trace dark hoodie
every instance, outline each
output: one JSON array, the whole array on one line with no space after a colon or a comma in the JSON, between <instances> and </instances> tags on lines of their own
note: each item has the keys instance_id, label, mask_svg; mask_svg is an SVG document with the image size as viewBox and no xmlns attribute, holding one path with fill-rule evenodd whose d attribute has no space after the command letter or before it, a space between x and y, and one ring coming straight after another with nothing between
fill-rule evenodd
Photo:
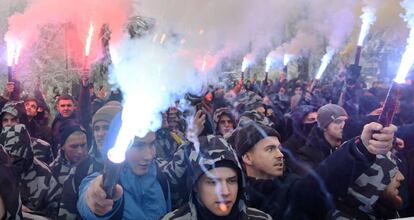
<instances>
[{"instance_id":1,"label":"dark hoodie","mask_svg":"<svg viewBox=\"0 0 414 220\"><path fill-rule=\"evenodd\" d=\"M298 158L307 163L310 167L315 168L325 159L335 151L336 151L337 147L332 147L327 141L324 136L324 133L322 129L318 127L314 127L308 137L306 145L298 150ZM307 174L307 172L300 171L299 174ZM294 170L297 171L299 170Z\"/></svg>"},{"instance_id":2,"label":"dark hoodie","mask_svg":"<svg viewBox=\"0 0 414 220\"><path fill-rule=\"evenodd\" d=\"M246 206L243 198L244 178L241 171L241 166L238 160L235 152L224 139L213 135L199 137L199 145L193 145L192 153L189 156L190 168L190 172L192 187L193 189L199 178L209 170L219 167L230 167L236 170L239 175L238 178L239 190L237 200L228 216L219 217L210 212L197 198L197 194L193 191L189 202L181 208L169 213L161 219L168 220L172 219L179 220L188 220L227 219L271 219L270 216L258 210ZM200 151L196 150L199 148Z\"/></svg>"},{"instance_id":3,"label":"dark hoodie","mask_svg":"<svg viewBox=\"0 0 414 220\"><path fill-rule=\"evenodd\" d=\"M282 144L284 148L291 150L294 155L296 155L299 148L304 147L306 143L306 140L311 130L316 124L317 123L305 124L303 122L304 118L310 113L312 112L316 112L317 111L316 107L309 105L300 105L302 106L298 106L296 110L292 112L292 116L291 117L292 121L293 133L288 139L288 140L283 143Z\"/></svg>"}]
</instances>

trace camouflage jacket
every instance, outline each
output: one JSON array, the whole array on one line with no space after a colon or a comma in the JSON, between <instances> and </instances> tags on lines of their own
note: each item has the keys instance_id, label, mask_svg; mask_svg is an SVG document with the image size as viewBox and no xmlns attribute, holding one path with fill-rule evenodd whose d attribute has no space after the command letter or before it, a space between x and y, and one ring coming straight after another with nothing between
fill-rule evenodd
<instances>
[{"instance_id":1,"label":"camouflage jacket","mask_svg":"<svg viewBox=\"0 0 414 220\"><path fill-rule=\"evenodd\" d=\"M76 204L78 198L79 188L81 181L87 176L93 173L103 170L103 165L99 162L95 160L95 158L90 156L75 167L71 168L62 185L62 192L59 209L58 216L58 220L70 220L81 219L77 209Z\"/></svg>"},{"instance_id":2,"label":"camouflage jacket","mask_svg":"<svg viewBox=\"0 0 414 220\"><path fill-rule=\"evenodd\" d=\"M0 137L0 143L4 145L6 152L13 157L15 161L14 164L17 165L20 173L19 189L21 194L22 204L33 211L40 215L44 215L50 218L56 218L60 199L61 189L56 179L52 175L50 170L47 165L35 158L33 156L32 146L29 134L23 124L18 124L14 126L3 128Z\"/></svg>"},{"instance_id":3,"label":"camouflage jacket","mask_svg":"<svg viewBox=\"0 0 414 220\"><path fill-rule=\"evenodd\" d=\"M39 160L45 163L46 164L50 164L53 160L53 155L51 145L47 142L43 140L35 138L31 138L32 148L34 156Z\"/></svg>"},{"instance_id":4,"label":"camouflage jacket","mask_svg":"<svg viewBox=\"0 0 414 220\"><path fill-rule=\"evenodd\" d=\"M156 137L155 144L156 148L157 158L161 158L167 160L171 160L174 154L177 149L184 141L183 135L178 135L174 133L168 129L159 129L156 133Z\"/></svg>"},{"instance_id":5,"label":"camouflage jacket","mask_svg":"<svg viewBox=\"0 0 414 220\"><path fill-rule=\"evenodd\" d=\"M20 188L22 200L23 205L41 215L44 215L51 218L56 219L57 214L59 205L60 197L62 190L57 181L52 175L47 165L40 161L34 158L32 166L26 172L21 175L21 183Z\"/></svg>"},{"instance_id":6,"label":"camouflage jacket","mask_svg":"<svg viewBox=\"0 0 414 220\"><path fill-rule=\"evenodd\" d=\"M190 200L185 206L181 207L181 208L169 213L162 218L162 220L197 220L197 211L195 206ZM242 200L240 200L239 203L239 209L240 211L238 220L271 220L272 218L267 214L259 210L252 208L246 206Z\"/></svg>"}]
</instances>

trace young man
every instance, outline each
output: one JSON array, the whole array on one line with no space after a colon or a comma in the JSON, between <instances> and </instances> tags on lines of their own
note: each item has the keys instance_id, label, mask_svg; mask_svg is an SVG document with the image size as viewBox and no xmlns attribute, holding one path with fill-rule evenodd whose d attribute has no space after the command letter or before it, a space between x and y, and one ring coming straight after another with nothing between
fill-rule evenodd
<instances>
[{"instance_id":1,"label":"young man","mask_svg":"<svg viewBox=\"0 0 414 220\"><path fill-rule=\"evenodd\" d=\"M13 126L19 123L19 113L15 105L10 103L7 103L2 109L0 115L1 120L2 124L2 128L9 127Z\"/></svg>"},{"instance_id":2,"label":"young man","mask_svg":"<svg viewBox=\"0 0 414 220\"><path fill-rule=\"evenodd\" d=\"M283 144L284 147L292 151L292 153L296 155L299 148L304 147L306 143L307 138L311 131L317 124L317 108L313 106L309 105L302 105L297 107L291 114L293 133Z\"/></svg>"},{"instance_id":3,"label":"young man","mask_svg":"<svg viewBox=\"0 0 414 220\"><path fill-rule=\"evenodd\" d=\"M101 153L103 146L104 140L108 132L109 126L112 120L117 113L121 111L122 107L120 102L116 101L111 101L106 103L103 107L96 111L92 118L93 143L89 153L95 157L98 161L103 162Z\"/></svg>"},{"instance_id":4,"label":"young man","mask_svg":"<svg viewBox=\"0 0 414 220\"><path fill-rule=\"evenodd\" d=\"M158 219L166 213L171 210L172 203L171 190L176 185L182 187L185 168L184 151L185 145L178 149L173 161L166 163L165 161L155 160L156 153L154 144L155 138L155 134L151 132L142 138L135 138L134 142L130 148L126 151L126 159L122 166L119 179L119 183L116 187L116 198L113 200L107 198L102 186L103 181L102 177L99 173L95 173L85 178L82 182L79 189L79 198L77 203L79 214L86 219ZM112 121L104 146L103 155L106 156L106 152L114 145L119 130L121 126L121 114L118 114Z\"/></svg>"},{"instance_id":5,"label":"young man","mask_svg":"<svg viewBox=\"0 0 414 220\"><path fill-rule=\"evenodd\" d=\"M235 127L235 122L234 117L228 108L218 108L220 109L215 110L213 118L214 120L216 129L215 130L216 134L219 135L223 137L228 137L233 131Z\"/></svg>"},{"instance_id":6,"label":"young man","mask_svg":"<svg viewBox=\"0 0 414 220\"><path fill-rule=\"evenodd\" d=\"M58 213L58 218L67 220L79 218L76 207L76 203L78 198L78 190L81 180L89 174L103 170L103 165L97 161L92 156L88 155L89 145L88 147L86 131L74 120L67 120L62 124L61 138L59 155L50 166L54 176L58 181L63 190Z\"/></svg>"},{"instance_id":7,"label":"young man","mask_svg":"<svg viewBox=\"0 0 414 220\"><path fill-rule=\"evenodd\" d=\"M70 173L72 168L75 167L85 159L87 158L89 149L88 146L86 132L76 121L72 120L66 120L61 127L60 136L59 140L61 141L60 145L60 150L57 158L51 163L50 167L55 178L58 179L60 185L63 186L63 185Z\"/></svg>"},{"instance_id":8,"label":"young man","mask_svg":"<svg viewBox=\"0 0 414 220\"><path fill-rule=\"evenodd\" d=\"M53 160L53 156L51 150L50 144L40 139L30 137L31 141L32 148L34 156L41 161L47 164L51 162ZM2 126L3 128L7 127L11 127L20 123L19 116L20 115L16 105L16 103L7 103L3 108L0 114L0 117L2 122ZM30 131L29 134L30 136Z\"/></svg>"},{"instance_id":9,"label":"young man","mask_svg":"<svg viewBox=\"0 0 414 220\"><path fill-rule=\"evenodd\" d=\"M20 122L25 125L29 132L29 133L33 139L34 138L40 139L49 143L51 143L52 139L52 134L51 129L49 126L40 124L36 118L38 114L39 102L36 98L32 97L29 97L24 100L24 111L21 117L20 118Z\"/></svg>"},{"instance_id":10,"label":"young man","mask_svg":"<svg viewBox=\"0 0 414 220\"><path fill-rule=\"evenodd\" d=\"M200 152L194 148L190 156L190 165L192 189L190 200L186 205L168 214L161 219L166 220L189 220L229 219L236 220L249 219L253 220L264 219L271 219L270 216L254 208L247 207L243 199L244 184L244 180L240 164L234 151L223 138L211 135L200 137L198 145Z\"/></svg>"},{"instance_id":11,"label":"young man","mask_svg":"<svg viewBox=\"0 0 414 220\"><path fill-rule=\"evenodd\" d=\"M307 140L306 146L301 147L298 151L298 155L300 159L307 163L312 167L317 167L321 162L335 151L341 146L343 138L343 130L346 122L348 118L346 111L341 107L337 105L333 104L327 104L318 109L317 113L317 117L318 127L314 127L310 133ZM297 172L302 173L302 170Z\"/></svg>"},{"instance_id":12,"label":"young man","mask_svg":"<svg viewBox=\"0 0 414 220\"><path fill-rule=\"evenodd\" d=\"M274 130L268 127L257 124L252 124L235 130L229 141L237 150L239 156L242 160L248 177L247 197L248 204L270 214L276 219L324 219L328 213L334 209L335 202L347 196L347 189L352 182L372 165L375 160L375 154L386 154L392 147L393 136L396 129L395 126L384 128L379 124L373 123L365 126L361 136L343 144L338 151L326 158L311 174L301 178L284 169L283 160L285 156L281 151L281 146L279 140L279 134ZM380 133L374 134L375 130Z\"/></svg>"},{"instance_id":13,"label":"young man","mask_svg":"<svg viewBox=\"0 0 414 220\"><path fill-rule=\"evenodd\" d=\"M58 153L60 140L59 141L61 126L64 121L69 119L76 120L77 120L77 117L75 111L75 103L73 99L70 95L61 95L58 99L56 105L56 109L58 112L58 114L52 123L52 143L53 153L56 159Z\"/></svg>"}]
</instances>

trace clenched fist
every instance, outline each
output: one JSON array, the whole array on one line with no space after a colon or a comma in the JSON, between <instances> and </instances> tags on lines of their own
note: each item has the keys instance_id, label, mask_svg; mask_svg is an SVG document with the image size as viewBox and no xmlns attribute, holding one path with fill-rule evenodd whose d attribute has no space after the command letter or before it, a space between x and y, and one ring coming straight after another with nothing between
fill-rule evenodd
<instances>
[{"instance_id":1,"label":"clenched fist","mask_svg":"<svg viewBox=\"0 0 414 220\"><path fill-rule=\"evenodd\" d=\"M123 194L123 190L121 186L117 184L115 188L115 195L113 199L108 199L106 198L107 196L103 188L103 177L104 176L100 175L92 181L87 190L86 195L86 199L88 207L90 208L92 212L100 216L102 216L112 210L114 202L121 198L122 194Z\"/></svg>"},{"instance_id":2,"label":"clenched fist","mask_svg":"<svg viewBox=\"0 0 414 220\"><path fill-rule=\"evenodd\" d=\"M366 124L363 129L361 136L361 138L362 142L369 152L376 155L379 154L385 154L390 150L391 150L393 146L393 142L394 134L397 130L397 127L393 125L384 128L381 124L375 122L371 122L373 123Z\"/></svg>"}]
</instances>

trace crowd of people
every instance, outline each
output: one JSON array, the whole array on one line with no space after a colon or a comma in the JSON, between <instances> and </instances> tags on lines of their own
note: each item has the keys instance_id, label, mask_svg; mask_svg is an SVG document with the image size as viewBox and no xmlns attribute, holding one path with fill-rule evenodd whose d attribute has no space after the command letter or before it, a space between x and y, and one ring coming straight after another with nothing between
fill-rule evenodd
<instances>
[{"instance_id":1,"label":"crowd of people","mask_svg":"<svg viewBox=\"0 0 414 220\"><path fill-rule=\"evenodd\" d=\"M388 90L384 83L376 82L368 87L358 79L353 80L340 73L332 82L312 82L297 78L288 81L282 71L275 80L267 79L260 81L255 78L224 84L207 86L203 95L188 94L185 98L192 107L183 110L178 104L161 113L163 126L154 132L149 132L143 137L136 137L126 153L112 197L108 196L103 186L103 171L108 159L107 152L113 146L122 123L122 95L118 90L105 97L94 93L92 82L83 76L78 98L67 94L59 94L53 107L46 102L41 92L23 96L13 82L8 82L0 102L1 113L0 160L0 219L171 219L182 220L243 219L384 219L414 216L414 112L414 87L410 84L403 85L392 124L386 128L378 122ZM139 108L145 108L144 102ZM56 116L51 109L55 108Z\"/></svg>"}]
</instances>

